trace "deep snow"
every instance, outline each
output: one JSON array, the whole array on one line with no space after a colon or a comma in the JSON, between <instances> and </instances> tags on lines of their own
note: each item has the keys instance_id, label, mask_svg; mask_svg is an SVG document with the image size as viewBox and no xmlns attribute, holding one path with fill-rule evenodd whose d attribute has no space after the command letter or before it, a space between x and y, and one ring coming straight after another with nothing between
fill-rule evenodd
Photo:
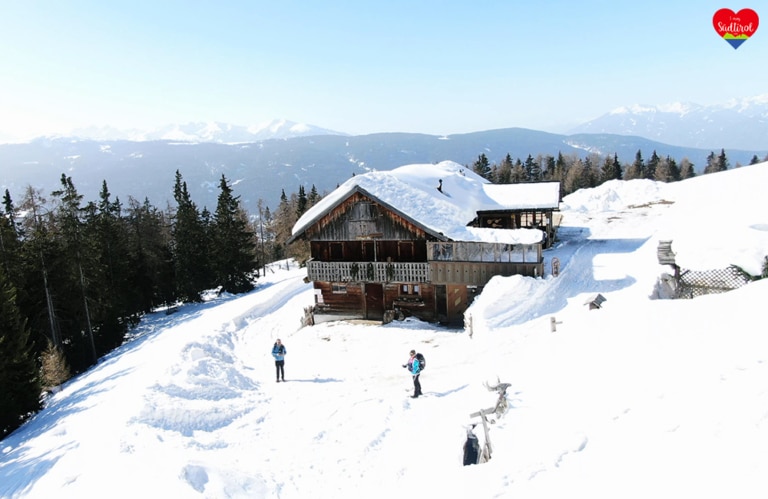
<instances>
[{"instance_id":1,"label":"deep snow","mask_svg":"<svg viewBox=\"0 0 768 499\"><path fill-rule=\"evenodd\" d=\"M670 269L657 263L657 241L671 238L679 263L691 269L721 268L733 263L756 274L768 250L768 213L763 192L768 182L768 164L764 163L668 185L647 181L613 182L569 195L562 204L563 220L555 247L545 253L548 271L553 256L561 261L560 276L494 278L468 311L466 330L450 330L413 320L382 325L340 322L300 328L303 308L313 302L312 285L303 283L304 269L274 265L252 293L212 298L204 304L186 305L173 315L149 315L133 333L135 338L49 398L46 409L0 443L0 496L17 498L150 497L199 498L385 498L424 493L423 497L594 497L765 497L768 492L768 340L762 307L768 296L768 279L726 293L687 300L651 300L657 277ZM462 466L462 446L468 425L481 421L469 414L495 405L497 395L484 385L507 382L508 411L490 425L491 461L477 466ZM412 380L402 367L412 347L426 354L429 366L421 378L426 397L411 400ZM275 383L270 348L278 336L286 344L286 383ZM584 303L598 292L606 298L602 309L590 310Z\"/></svg>"}]
</instances>

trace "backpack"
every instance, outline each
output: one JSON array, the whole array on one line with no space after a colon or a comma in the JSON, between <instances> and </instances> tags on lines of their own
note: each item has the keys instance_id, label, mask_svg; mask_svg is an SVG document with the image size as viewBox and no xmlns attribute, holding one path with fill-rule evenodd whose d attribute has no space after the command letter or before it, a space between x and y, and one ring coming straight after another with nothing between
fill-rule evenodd
<instances>
[{"instance_id":1,"label":"backpack","mask_svg":"<svg viewBox=\"0 0 768 499\"><path fill-rule=\"evenodd\" d=\"M416 356L415 356L419 363L419 367L420 371L424 370L426 366L426 362L425 358L422 353L417 353Z\"/></svg>"}]
</instances>

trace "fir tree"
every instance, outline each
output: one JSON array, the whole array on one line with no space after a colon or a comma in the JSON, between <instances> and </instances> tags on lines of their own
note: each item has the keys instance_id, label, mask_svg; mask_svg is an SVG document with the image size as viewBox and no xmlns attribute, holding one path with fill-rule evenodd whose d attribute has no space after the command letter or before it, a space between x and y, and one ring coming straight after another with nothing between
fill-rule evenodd
<instances>
[{"instance_id":1,"label":"fir tree","mask_svg":"<svg viewBox=\"0 0 768 499\"><path fill-rule=\"evenodd\" d=\"M751 159L749 163L749 165L753 165L759 163L760 161L757 155L755 153Z\"/></svg>"},{"instance_id":2,"label":"fir tree","mask_svg":"<svg viewBox=\"0 0 768 499\"><path fill-rule=\"evenodd\" d=\"M219 184L220 192L214 219L213 231L214 265L216 281L223 291L234 293L250 291L253 287L252 278L257 269L257 264L255 256L254 235L248 225L247 216L240 206L239 197L234 195L223 173Z\"/></svg>"},{"instance_id":3,"label":"fir tree","mask_svg":"<svg viewBox=\"0 0 768 499\"><path fill-rule=\"evenodd\" d=\"M95 260L94 241L83 236L84 223L81 205L83 197L77 190L71 178L62 173L61 180L61 189L52 192L52 196L58 199L56 217L62 245L62 251L58 265L59 270L64 272L58 289L68 290L61 293L59 302L63 310L61 315L63 336L69 339L66 353L71 365L79 372L96 363L99 356L96 348L93 323L90 308L89 282L94 277L97 264Z\"/></svg>"},{"instance_id":4,"label":"fir tree","mask_svg":"<svg viewBox=\"0 0 768 499\"><path fill-rule=\"evenodd\" d=\"M512 176L513 162L509 153L508 152L504 159L501 163L498 169L497 176L497 183L502 184L509 184L512 180Z\"/></svg>"},{"instance_id":5,"label":"fir tree","mask_svg":"<svg viewBox=\"0 0 768 499\"><path fill-rule=\"evenodd\" d=\"M724 149L721 149L721 152L717 160L717 171L725 171L729 169L729 162L726 156Z\"/></svg>"},{"instance_id":6,"label":"fir tree","mask_svg":"<svg viewBox=\"0 0 768 499\"><path fill-rule=\"evenodd\" d=\"M490 164L488 159L483 152L473 164L472 169L473 171L484 178L489 179L490 177L491 169Z\"/></svg>"},{"instance_id":7,"label":"fir tree","mask_svg":"<svg viewBox=\"0 0 768 499\"><path fill-rule=\"evenodd\" d=\"M517 184L518 183L522 183L526 181L527 175L524 167L522 163L518 157L513 165L511 177L511 183Z\"/></svg>"},{"instance_id":8,"label":"fir tree","mask_svg":"<svg viewBox=\"0 0 768 499\"><path fill-rule=\"evenodd\" d=\"M306 210L308 205L307 197L303 185L300 185L298 194L297 203L297 207L296 211L297 219L301 217Z\"/></svg>"},{"instance_id":9,"label":"fir tree","mask_svg":"<svg viewBox=\"0 0 768 499\"><path fill-rule=\"evenodd\" d=\"M177 204L176 214L173 223L173 250L177 291L178 295L182 300L195 302L201 300L201 293L210 283L210 267L207 259L208 253L206 246L207 237L200 213L197 207L190 197L186 183L182 179L181 173L177 169L174 190L174 198Z\"/></svg>"},{"instance_id":10,"label":"fir tree","mask_svg":"<svg viewBox=\"0 0 768 499\"><path fill-rule=\"evenodd\" d=\"M37 368L29 338L29 332L17 306L15 289L9 281L3 269L0 265L0 394L0 438L17 428L34 412L40 408L40 385Z\"/></svg>"},{"instance_id":11,"label":"fir tree","mask_svg":"<svg viewBox=\"0 0 768 499\"><path fill-rule=\"evenodd\" d=\"M646 178L645 173L645 163L642 157L642 153L639 149L636 154L634 162L626 169L624 176L625 180L639 179Z\"/></svg>"},{"instance_id":12,"label":"fir tree","mask_svg":"<svg viewBox=\"0 0 768 499\"><path fill-rule=\"evenodd\" d=\"M619 161L616 152L613 158L607 157L604 162L603 166L601 170L600 178L600 182L603 183L612 180L622 180L622 172L621 165Z\"/></svg>"},{"instance_id":13,"label":"fir tree","mask_svg":"<svg viewBox=\"0 0 768 499\"><path fill-rule=\"evenodd\" d=\"M709 174L717 172L718 170L717 158L716 157L714 151L711 151L706 159L706 165L703 172L705 174Z\"/></svg>"},{"instance_id":14,"label":"fir tree","mask_svg":"<svg viewBox=\"0 0 768 499\"><path fill-rule=\"evenodd\" d=\"M655 149L652 153L651 157L646 164L644 178L652 180L656 178L656 170L660 161L660 159Z\"/></svg>"}]
</instances>

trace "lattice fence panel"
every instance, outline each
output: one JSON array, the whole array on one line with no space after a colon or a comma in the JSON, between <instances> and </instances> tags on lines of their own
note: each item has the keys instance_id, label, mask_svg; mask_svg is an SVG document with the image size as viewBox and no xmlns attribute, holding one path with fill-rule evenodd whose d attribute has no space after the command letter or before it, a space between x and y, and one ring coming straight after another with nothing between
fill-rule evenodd
<instances>
[{"instance_id":1,"label":"lattice fence panel","mask_svg":"<svg viewBox=\"0 0 768 499\"><path fill-rule=\"evenodd\" d=\"M750 279L746 276L735 267L732 266L725 269L720 269L701 271L688 270L680 269L679 293L678 298L692 298L703 295L720 293L736 289L748 283Z\"/></svg>"}]
</instances>

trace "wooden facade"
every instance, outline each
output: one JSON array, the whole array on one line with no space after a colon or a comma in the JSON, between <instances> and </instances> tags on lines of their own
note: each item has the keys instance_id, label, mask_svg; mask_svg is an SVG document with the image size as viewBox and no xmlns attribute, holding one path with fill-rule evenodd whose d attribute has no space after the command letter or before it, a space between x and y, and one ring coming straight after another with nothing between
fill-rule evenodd
<instances>
[{"instance_id":1,"label":"wooden facade","mask_svg":"<svg viewBox=\"0 0 768 499\"><path fill-rule=\"evenodd\" d=\"M309 240L311 257L307 264L308 279L314 282L315 296L314 312L316 320L343 318L382 320L386 311L393 311L395 316L414 316L426 321L445 323L462 323L464 313L472 300L492 277L514 275L539 276L543 274L542 244L512 244L462 241L453 241L428 229L362 190L357 190L316 218L295 238L301 237ZM506 213L507 220L515 217Z\"/></svg>"}]
</instances>

